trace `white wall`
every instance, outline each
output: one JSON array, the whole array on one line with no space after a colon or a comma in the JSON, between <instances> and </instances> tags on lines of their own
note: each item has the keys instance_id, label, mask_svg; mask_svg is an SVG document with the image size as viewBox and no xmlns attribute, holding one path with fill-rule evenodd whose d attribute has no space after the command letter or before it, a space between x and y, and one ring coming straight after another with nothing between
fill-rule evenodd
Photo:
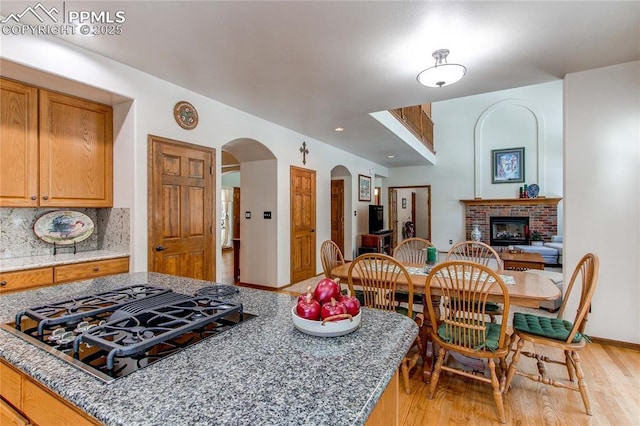
<instances>
[{"instance_id":1,"label":"white wall","mask_svg":"<svg viewBox=\"0 0 640 426\"><path fill-rule=\"evenodd\" d=\"M565 132L565 215L564 219L565 235L564 253L565 265L575 265L586 252L594 252L600 258L600 276L593 302L587 333L593 336L640 344L640 99L640 61L629 63L566 75L564 88Z\"/></svg>"},{"instance_id":2,"label":"white wall","mask_svg":"<svg viewBox=\"0 0 640 426\"><path fill-rule=\"evenodd\" d=\"M110 92L130 100L116 107L114 127L114 207L128 207L131 213L131 271L147 271L147 135L151 134L218 149L227 142L241 138L253 139L267 146L277 158L277 171L275 183L277 187L277 213L272 221L276 223L276 241L277 263L264 272L272 281L270 285L280 287L289 283L290 270L289 261L290 244L289 233L289 165L303 166L299 147L305 140L310 151L305 167L317 171L317 200L330 200L330 170L339 164L348 169L353 177L374 168L386 174L386 168L325 144L319 141L269 122L101 56L56 39L1 35L2 58L47 74L64 77L69 80ZM173 117L173 107L179 100L188 100L199 110L199 125L193 130L184 130L177 125ZM316 232L318 245L325 239L330 239L330 203L319 201ZM216 170L216 215L220 216L220 156L218 152ZM351 240L362 231L361 216L348 215L353 220ZM366 209L367 203L357 201L349 208L360 212ZM216 238L217 265L221 263L219 238ZM253 238L253 245L264 246L273 243ZM355 193L356 181L351 183L347 196ZM318 250L317 273L322 271ZM220 234L219 222L215 234ZM221 279L219 269L216 278Z\"/></svg>"},{"instance_id":3,"label":"white wall","mask_svg":"<svg viewBox=\"0 0 640 426\"><path fill-rule=\"evenodd\" d=\"M542 195L562 197L562 81L548 83L455 99L432 104L435 146L437 153L437 164L433 166L398 168L389 169L389 178L385 184L389 186L431 185L431 240L440 251L447 251L451 246L449 239L455 243L465 239L464 206L459 200L480 196L484 198L509 198L517 196L520 183L500 184L491 184L491 149L525 147L525 175L527 183L539 183Z\"/></svg>"},{"instance_id":4,"label":"white wall","mask_svg":"<svg viewBox=\"0 0 640 426\"><path fill-rule=\"evenodd\" d=\"M240 239L241 243L240 268L240 281L254 284L273 287L277 280L277 270L278 258L277 245L278 239L277 222L280 215L277 209L279 195L272 189L277 188L276 176L277 166L275 159L241 163L241 169L240 173L244 182L252 182L252 184L243 186L240 194ZM263 214L266 210L272 213L271 219L265 219ZM247 212L251 213L251 218L244 217Z\"/></svg>"}]
</instances>

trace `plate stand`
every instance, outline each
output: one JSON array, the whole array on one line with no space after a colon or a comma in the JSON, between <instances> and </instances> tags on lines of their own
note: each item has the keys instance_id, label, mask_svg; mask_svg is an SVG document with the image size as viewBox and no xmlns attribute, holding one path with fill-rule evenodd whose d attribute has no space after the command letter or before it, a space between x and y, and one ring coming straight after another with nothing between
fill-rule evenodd
<instances>
[{"instance_id":1,"label":"plate stand","mask_svg":"<svg viewBox=\"0 0 640 426\"><path fill-rule=\"evenodd\" d=\"M67 245L60 245L54 242L53 245L54 246L53 253L54 257L56 255L58 250L61 249L73 249L73 254L76 254L76 248L77 250L76 242L75 242L71 245L65 244Z\"/></svg>"}]
</instances>

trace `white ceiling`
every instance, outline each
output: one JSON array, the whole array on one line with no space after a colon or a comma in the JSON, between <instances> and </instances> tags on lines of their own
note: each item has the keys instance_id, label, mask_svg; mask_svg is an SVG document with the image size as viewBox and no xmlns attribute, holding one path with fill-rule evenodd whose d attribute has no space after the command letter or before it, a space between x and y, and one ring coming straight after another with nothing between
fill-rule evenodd
<instances>
[{"instance_id":1,"label":"white ceiling","mask_svg":"<svg viewBox=\"0 0 640 426\"><path fill-rule=\"evenodd\" d=\"M71 42L234 107L389 167L426 164L426 160L371 117L369 113L398 107L421 104L562 79L566 74L640 59L640 1L554 1L465 1L281 1L111 1L67 2L64 7L89 10L124 11L123 34L118 36L65 37ZM416 82L416 74L433 64L432 52L440 48L450 49L449 61L467 66L467 75L458 83L444 88L427 88ZM34 2L3 1L0 5L2 15L21 10ZM332 130L339 126L345 129L341 134Z\"/></svg>"}]
</instances>

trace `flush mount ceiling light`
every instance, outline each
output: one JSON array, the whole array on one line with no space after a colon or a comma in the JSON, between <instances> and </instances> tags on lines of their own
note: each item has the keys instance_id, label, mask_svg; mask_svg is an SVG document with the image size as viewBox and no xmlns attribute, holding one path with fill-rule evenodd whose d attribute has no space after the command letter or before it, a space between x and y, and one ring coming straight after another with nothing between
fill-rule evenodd
<instances>
[{"instance_id":1,"label":"flush mount ceiling light","mask_svg":"<svg viewBox=\"0 0 640 426\"><path fill-rule=\"evenodd\" d=\"M451 64L447 63L447 57L450 53L448 49L440 49L433 52L432 56L436 61L434 66L424 70L417 75L418 82L429 87L443 87L454 83L460 80L466 72L466 67L459 64Z\"/></svg>"}]
</instances>

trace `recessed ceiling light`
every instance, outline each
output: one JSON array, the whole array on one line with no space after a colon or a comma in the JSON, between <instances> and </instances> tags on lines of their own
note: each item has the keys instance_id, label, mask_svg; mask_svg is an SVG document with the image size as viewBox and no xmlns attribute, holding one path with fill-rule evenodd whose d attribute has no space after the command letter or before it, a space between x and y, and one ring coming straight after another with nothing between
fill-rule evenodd
<instances>
[{"instance_id":1,"label":"recessed ceiling light","mask_svg":"<svg viewBox=\"0 0 640 426\"><path fill-rule=\"evenodd\" d=\"M390 159L395 158L395 155L388 155L389 160Z\"/></svg>"},{"instance_id":2,"label":"recessed ceiling light","mask_svg":"<svg viewBox=\"0 0 640 426\"><path fill-rule=\"evenodd\" d=\"M334 130L337 132L341 132L344 131L344 128L340 127L336 127Z\"/></svg>"}]
</instances>

